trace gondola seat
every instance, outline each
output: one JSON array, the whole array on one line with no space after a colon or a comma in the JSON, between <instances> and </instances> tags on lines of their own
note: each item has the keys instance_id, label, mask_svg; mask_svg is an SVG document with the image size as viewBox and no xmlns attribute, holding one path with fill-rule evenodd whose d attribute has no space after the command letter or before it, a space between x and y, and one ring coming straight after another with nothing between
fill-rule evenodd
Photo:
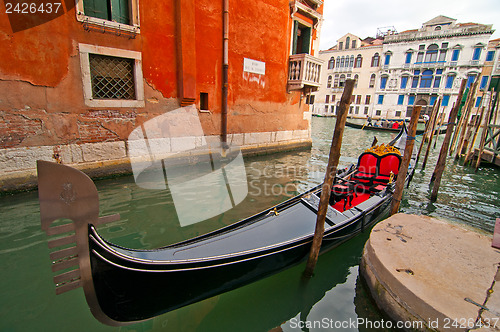
<instances>
[{"instance_id":1,"label":"gondola seat","mask_svg":"<svg viewBox=\"0 0 500 332\"><path fill-rule=\"evenodd\" d=\"M358 159L357 171L352 175L351 180L352 180L365 185L370 186L370 183L373 181L377 174L377 168L379 156L371 152L363 152Z\"/></svg>"},{"instance_id":2,"label":"gondola seat","mask_svg":"<svg viewBox=\"0 0 500 332\"><path fill-rule=\"evenodd\" d=\"M356 182L350 181L344 181L333 185L329 201L330 205L334 205L344 199L344 211L348 205L352 205L352 201L357 195L355 189Z\"/></svg>"},{"instance_id":3,"label":"gondola seat","mask_svg":"<svg viewBox=\"0 0 500 332\"><path fill-rule=\"evenodd\" d=\"M374 185L381 184L388 184L392 173L395 179L398 174L402 159L401 160L401 156L395 153L389 153L379 157L379 164L377 170L377 174L373 181Z\"/></svg>"},{"instance_id":4,"label":"gondola seat","mask_svg":"<svg viewBox=\"0 0 500 332\"><path fill-rule=\"evenodd\" d=\"M357 170L351 177L351 181L354 181L356 184L355 188L357 192L364 191L372 191L371 188L381 184L386 186L389 182L391 177L391 173L394 174L394 178L397 176L401 162L401 156L395 153L388 153L381 156L371 152L365 152L359 156Z\"/></svg>"}]
</instances>

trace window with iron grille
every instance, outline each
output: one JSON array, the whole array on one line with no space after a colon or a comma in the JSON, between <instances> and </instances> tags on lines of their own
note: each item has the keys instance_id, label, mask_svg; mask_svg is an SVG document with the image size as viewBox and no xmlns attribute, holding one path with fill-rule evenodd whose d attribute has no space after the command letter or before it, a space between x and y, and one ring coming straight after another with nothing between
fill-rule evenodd
<instances>
[{"instance_id":1,"label":"window with iron grille","mask_svg":"<svg viewBox=\"0 0 500 332\"><path fill-rule=\"evenodd\" d=\"M136 99L134 76L134 59L129 59L109 56L96 54L89 54L90 70L92 86L92 95L93 99L109 99L132 100Z\"/></svg>"},{"instance_id":2,"label":"window with iron grille","mask_svg":"<svg viewBox=\"0 0 500 332\"><path fill-rule=\"evenodd\" d=\"M142 66L142 56L141 52L115 48L86 44L78 44L83 87L83 95L86 106L93 107L145 107Z\"/></svg>"}]
</instances>

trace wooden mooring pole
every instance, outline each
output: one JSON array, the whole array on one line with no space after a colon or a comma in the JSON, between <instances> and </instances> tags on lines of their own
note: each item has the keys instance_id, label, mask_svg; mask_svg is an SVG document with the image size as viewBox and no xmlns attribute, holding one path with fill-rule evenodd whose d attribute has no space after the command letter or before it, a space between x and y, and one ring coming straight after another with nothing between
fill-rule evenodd
<instances>
[{"instance_id":1,"label":"wooden mooring pole","mask_svg":"<svg viewBox=\"0 0 500 332\"><path fill-rule=\"evenodd\" d=\"M491 95L491 106L492 107L488 108L487 113L485 118L485 122L481 137L480 143L478 151L478 154L475 166L475 172L477 172L481 162L482 156L484 149L486 138L488 131L489 124L491 120L491 113L493 109L497 110L499 106L499 101L500 99L498 93L496 93ZM496 109L495 106L494 97L496 98Z\"/></svg>"},{"instance_id":2,"label":"wooden mooring pole","mask_svg":"<svg viewBox=\"0 0 500 332\"><path fill-rule=\"evenodd\" d=\"M318 208L317 218L314 236L304 275L304 276L309 278L313 276L314 269L316 265L320 250L324 233L324 225L332 187L333 181L337 171L337 168L340 157L340 153L344 129L355 81L352 79L346 79L344 90L341 98L339 110L337 113L336 123L333 135L327 168L322 188L320 200Z\"/></svg>"},{"instance_id":3,"label":"wooden mooring pole","mask_svg":"<svg viewBox=\"0 0 500 332\"><path fill-rule=\"evenodd\" d=\"M432 125L432 130L431 130L426 151L422 165L422 169L425 169L430 151L430 150L434 136L434 134L437 125L437 129L438 133L437 135L436 142L439 135L439 120L438 116L439 110L441 103L441 98L438 99L436 109L435 120Z\"/></svg>"},{"instance_id":4,"label":"wooden mooring pole","mask_svg":"<svg viewBox=\"0 0 500 332\"><path fill-rule=\"evenodd\" d=\"M391 204L391 209L390 214L392 215L398 212L402 196L407 172L413 151L414 141L415 143L416 128L418 123L418 119L421 111L421 106L415 106L412 113L408 130L408 136L407 136L403 159L398 173L399 175L396 180L395 190L393 196Z\"/></svg>"},{"instance_id":5,"label":"wooden mooring pole","mask_svg":"<svg viewBox=\"0 0 500 332\"><path fill-rule=\"evenodd\" d=\"M440 130L443 125L445 120L445 113L444 112L439 115L440 119L438 127L438 135ZM436 148L439 136L437 136L435 141L434 144L434 148L433 146L434 150Z\"/></svg>"},{"instance_id":6,"label":"wooden mooring pole","mask_svg":"<svg viewBox=\"0 0 500 332\"><path fill-rule=\"evenodd\" d=\"M468 141L467 153L465 155L464 165L468 165L467 164L472 158L472 156L474 152L474 147L477 137L479 131L483 120L484 110L485 112L485 107L483 106L480 110L480 112L479 119L476 119L476 123L474 127L472 141L471 139L470 145Z\"/></svg>"},{"instance_id":7,"label":"wooden mooring pole","mask_svg":"<svg viewBox=\"0 0 500 332\"><path fill-rule=\"evenodd\" d=\"M431 179L431 183L434 182L434 184L431 195L431 201L436 201L439 188L443 172L445 168L447 155L453 130L457 116L460 105L460 101L464 92L466 84L466 80L462 78L462 81L457 100L454 107L450 113L448 121L447 129L443 143L441 147L439 158L436 165L434 172Z\"/></svg>"},{"instance_id":8,"label":"wooden mooring pole","mask_svg":"<svg viewBox=\"0 0 500 332\"><path fill-rule=\"evenodd\" d=\"M474 102L475 97L476 89L478 85L479 79L476 79L470 91L467 99L465 116L463 120L464 120L461 130L460 136L458 140L456 149L455 154L455 159L459 159L459 158L462 153L463 148L466 137L466 132L470 131L469 130L470 122L470 116L472 113L472 106Z\"/></svg>"},{"instance_id":9,"label":"wooden mooring pole","mask_svg":"<svg viewBox=\"0 0 500 332\"><path fill-rule=\"evenodd\" d=\"M435 120L436 110L436 104L435 104L432 110L430 118L427 122L422 137L422 139L417 155L415 164L415 168L418 163L422 150L428 135L429 137L429 132L433 126Z\"/></svg>"}]
</instances>

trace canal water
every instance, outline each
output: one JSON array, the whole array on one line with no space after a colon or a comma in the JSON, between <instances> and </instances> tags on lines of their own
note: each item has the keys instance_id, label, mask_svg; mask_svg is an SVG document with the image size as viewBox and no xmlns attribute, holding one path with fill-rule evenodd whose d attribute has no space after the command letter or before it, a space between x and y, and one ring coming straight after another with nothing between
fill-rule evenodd
<instances>
[{"instance_id":1,"label":"canal water","mask_svg":"<svg viewBox=\"0 0 500 332\"><path fill-rule=\"evenodd\" d=\"M369 235L368 231L321 256L313 278L306 283L300 280L304 264L293 267L281 273L240 288L165 314L149 321L123 327L110 327L102 325L93 318L87 306L82 288L57 296L55 295L46 236L40 229L39 210L36 191L0 197L0 295L0 331L253 331L392 331L385 322L386 318L377 311L359 278L358 268L363 247ZM180 227L169 191L141 189L134 183L133 176L97 181L102 215L120 213L121 221L99 227L100 235L114 243L127 247L150 249L166 245L220 228L273 205L322 182L335 122L335 118L312 118L313 149L245 158L249 194L242 203L224 214L190 226ZM430 194L429 180L435 165L443 136L431 156L426 171L418 168L410 186L406 191L401 206L401 212L428 215L479 229L488 233L492 233L495 218L500 216L500 173L498 169L481 168L478 173L451 160L448 161L437 202L431 204L428 198ZM395 134L370 132L346 128L342 148L341 165L355 163L359 154L369 147L375 134L380 142L388 142Z\"/></svg>"}]
</instances>

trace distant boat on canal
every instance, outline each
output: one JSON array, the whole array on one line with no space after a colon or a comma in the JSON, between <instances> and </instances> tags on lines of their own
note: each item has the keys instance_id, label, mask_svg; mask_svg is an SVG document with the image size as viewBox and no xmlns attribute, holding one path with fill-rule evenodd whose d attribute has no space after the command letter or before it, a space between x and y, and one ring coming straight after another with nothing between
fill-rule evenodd
<instances>
[{"instance_id":1,"label":"distant boat on canal","mask_svg":"<svg viewBox=\"0 0 500 332\"><path fill-rule=\"evenodd\" d=\"M396 133L400 131L400 127L395 128L389 127L373 126L375 125L362 124L351 122L346 121L346 126L357 129L375 131L390 132L394 132ZM417 135L420 135L424 133L425 129L417 129L416 132ZM446 128L444 128L439 130L439 134L443 134L446 133Z\"/></svg>"}]
</instances>

